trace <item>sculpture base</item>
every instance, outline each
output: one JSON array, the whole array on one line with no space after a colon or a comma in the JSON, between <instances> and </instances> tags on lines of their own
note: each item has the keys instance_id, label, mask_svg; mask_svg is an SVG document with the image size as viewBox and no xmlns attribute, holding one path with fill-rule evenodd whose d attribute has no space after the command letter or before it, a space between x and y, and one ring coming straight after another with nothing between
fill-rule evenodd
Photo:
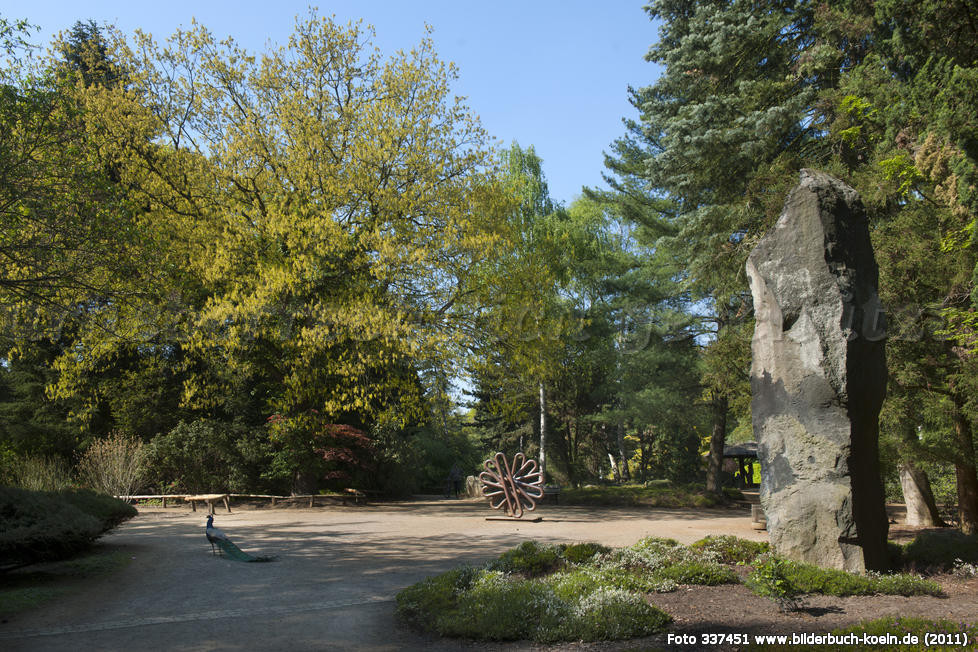
<instances>
[{"instance_id":1,"label":"sculpture base","mask_svg":"<svg viewBox=\"0 0 978 652\"><path fill-rule=\"evenodd\" d=\"M531 519L526 519L510 517L486 517L485 520L490 521L502 521L522 523L537 523L543 521L543 517L538 517Z\"/></svg>"}]
</instances>

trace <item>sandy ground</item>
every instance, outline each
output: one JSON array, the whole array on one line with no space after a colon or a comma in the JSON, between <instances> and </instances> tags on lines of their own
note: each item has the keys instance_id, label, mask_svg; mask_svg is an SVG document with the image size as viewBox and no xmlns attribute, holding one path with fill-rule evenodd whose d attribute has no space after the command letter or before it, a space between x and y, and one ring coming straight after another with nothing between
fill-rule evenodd
<instances>
[{"instance_id":1,"label":"sandy ground","mask_svg":"<svg viewBox=\"0 0 978 652\"><path fill-rule=\"evenodd\" d=\"M646 536L671 537L687 544L710 534L728 534L764 541L767 533L752 530L748 512L733 510L675 510L640 508L593 508L544 505L527 516L543 516L541 523L486 521L494 514L483 501L434 501L304 509L234 509L234 514L218 511L214 523L247 552L279 555L275 563L239 563L213 556L203 533L205 513L184 508L142 508L139 515L102 540L100 545L126 551L133 559L122 571L92 583L90 589L55 601L41 610L19 614L0 625L0 649L41 651L166 650L391 650L538 649L521 645L480 645L430 638L402 626L394 616L394 594L408 585L464 562L479 563L529 539L550 542L596 541L611 546L629 545Z\"/></svg>"}]
</instances>

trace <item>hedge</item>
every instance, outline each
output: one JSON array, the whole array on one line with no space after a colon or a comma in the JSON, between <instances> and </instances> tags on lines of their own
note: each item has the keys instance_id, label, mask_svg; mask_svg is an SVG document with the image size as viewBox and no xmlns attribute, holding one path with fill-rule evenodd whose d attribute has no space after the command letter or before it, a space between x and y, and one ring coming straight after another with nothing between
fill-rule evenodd
<instances>
[{"instance_id":1,"label":"hedge","mask_svg":"<svg viewBox=\"0 0 978 652\"><path fill-rule=\"evenodd\" d=\"M122 501L85 490L73 490L58 492L34 491L0 486L0 569L7 569L44 561L51 561L72 556L87 548L101 535L136 514L136 509Z\"/></svg>"}]
</instances>

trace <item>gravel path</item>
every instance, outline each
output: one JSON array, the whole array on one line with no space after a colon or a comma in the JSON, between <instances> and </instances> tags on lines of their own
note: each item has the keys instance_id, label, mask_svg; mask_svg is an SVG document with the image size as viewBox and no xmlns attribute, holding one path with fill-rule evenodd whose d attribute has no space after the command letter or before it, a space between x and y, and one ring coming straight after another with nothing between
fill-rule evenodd
<instances>
[{"instance_id":1,"label":"gravel path","mask_svg":"<svg viewBox=\"0 0 978 652\"><path fill-rule=\"evenodd\" d=\"M394 595L407 585L465 562L479 563L529 539L551 542L595 541L610 546L630 545L644 536L671 537L688 544L709 534L729 534L764 541L766 533L753 531L748 513L735 510L699 510L695 512L641 508L594 508L542 506L533 514L545 518L541 523L486 521L491 512L482 501L435 501L305 509L235 509L232 514L218 512L214 523L247 552L278 555L278 562L263 564L239 563L213 557L203 533L205 513L178 508L142 508L140 515L103 539L100 545L126 551L133 561L119 572L92 583L90 589L56 600L40 610L21 614L0 625L0 649L41 651L168 650L398 650L528 649L519 645L483 645L442 641L421 635L400 625L394 617Z\"/></svg>"}]
</instances>

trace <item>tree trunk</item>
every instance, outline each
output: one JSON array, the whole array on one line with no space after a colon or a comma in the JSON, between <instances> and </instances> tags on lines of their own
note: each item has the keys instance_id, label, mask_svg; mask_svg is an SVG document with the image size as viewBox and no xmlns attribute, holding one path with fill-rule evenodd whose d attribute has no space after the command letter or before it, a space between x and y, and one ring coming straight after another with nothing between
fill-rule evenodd
<instances>
[{"instance_id":1,"label":"tree trunk","mask_svg":"<svg viewBox=\"0 0 978 652\"><path fill-rule=\"evenodd\" d=\"M904 449L901 453L902 458L899 464L899 474L904 501L907 510L906 521L908 525L931 527L941 527L945 525L939 514L927 474L914 463L914 455L919 445L918 426L919 417L912 403L906 403L902 421Z\"/></svg>"},{"instance_id":2,"label":"tree trunk","mask_svg":"<svg viewBox=\"0 0 978 652\"><path fill-rule=\"evenodd\" d=\"M713 422L707 473L706 491L718 494L722 493L721 476L723 461L723 453L725 442L728 400L725 394L714 394L712 403L713 413L712 418Z\"/></svg>"},{"instance_id":3,"label":"tree trunk","mask_svg":"<svg viewBox=\"0 0 978 652\"><path fill-rule=\"evenodd\" d=\"M293 474L293 486L292 491L293 495L309 495L318 493L318 478L315 473L307 469L300 468Z\"/></svg>"},{"instance_id":4,"label":"tree trunk","mask_svg":"<svg viewBox=\"0 0 978 652\"><path fill-rule=\"evenodd\" d=\"M541 382L539 386L540 420L540 438L539 461L540 473L544 483L546 483L546 439L547 417L546 398L544 384Z\"/></svg>"},{"instance_id":5,"label":"tree trunk","mask_svg":"<svg viewBox=\"0 0 978 652\"><path fill-rule=\"evenodd\" d=\"M905 461L900 464L899 471L901 486L906 506L906 525L933 527L945 525L940 517L927 475L910 461Z\"/></svg>"},{"instance_id":6,"label":"tree trunk","mask_svg":"<svg viewBox=\"0 0 978 652\"><path fill-rule=\"evenodd\" d=\"M621 466L621 472L623 480L627 482L631 480L631 476L627 458L625 454L624 439L624 427L619 423L616 427L617 433L617 442L619 457L618 456Z\"/></svg>"},{"instance_id":7,"label":"tree trunk","mask_svg":"<svg viewBox=\"0 0 978 652\"><path fill-rule=\"evenodd\" d=\"M611 468L615 482L619 484L621 483L621 475L619 466L611 452L607 453L611 467Z\"/></svg>"},{"instance_id":8,"label":"tree trunk","mask_svg":"<svg viewBox=\"0 0 978 652\"><path fill-rule=\"evenodd\" d=\"M978 472L975 461L975 449L971 424L962 412L963 405L955 398L955 409L953 415L957 453L955 462L958 508L959 526L962 532L969 535L978 533Z\"/></svg>"}]
</instances>

